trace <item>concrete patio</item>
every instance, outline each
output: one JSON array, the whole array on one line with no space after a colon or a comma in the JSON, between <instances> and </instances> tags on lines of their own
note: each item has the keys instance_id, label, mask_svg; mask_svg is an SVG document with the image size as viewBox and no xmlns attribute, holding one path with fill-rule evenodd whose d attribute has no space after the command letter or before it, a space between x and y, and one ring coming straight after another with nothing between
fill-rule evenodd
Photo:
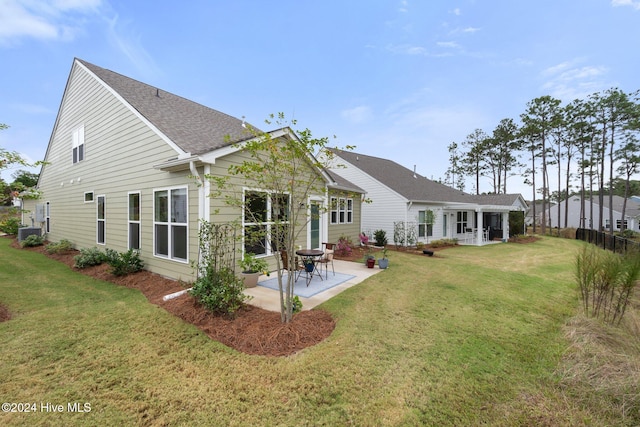
<instances>
[{"instance_id":1,"label":"concrete patio","mask_svg":"<svg viewBox=\"0 0 640 427\"><path fill-rule=\"evenodd\" d=\"M303 306L303 310L309 310L347 289L361 282L375 274L385 271L378 268L377 264L374 268L367 268L365 264L361 262L354 262L334 260L335 272L351 275L355 277L308 298L300 297ZM279 291L260 286L260 282L276 277L274 272L269 278L265 275L259 277L258 286L246 289L244 293L253 297L248 303L261 308L272 311L280 312L280 298ZM332 274L330 267L328 275ZM319 280L317 277L312 280Z\"/></svg>"}]
</instances>

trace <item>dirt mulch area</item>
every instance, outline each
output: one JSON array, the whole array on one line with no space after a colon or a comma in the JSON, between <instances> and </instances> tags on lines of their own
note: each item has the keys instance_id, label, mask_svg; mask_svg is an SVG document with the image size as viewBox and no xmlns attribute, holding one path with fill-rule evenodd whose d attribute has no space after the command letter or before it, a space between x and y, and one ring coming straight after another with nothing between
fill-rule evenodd
<instances>
[{"instance_id":1,"label":"dirt mulch area","mask_svg":"<svg viewBox=\"0 0 640 427\"><path fill-rule=\"evenodd\" d=\"M268 311L248 304L238 311L234 318L214 315L198 304L193 297L187 294L168 301L161 299L166 295L185 289L187 285L144 270L121 278L110 274L108 265L102 265L81 269L74 268L74 258L79 252L73 251L62 254L48 254L43 246L32 248L21 248L15 239L11 247L22 250L36 251L65 264L83 274L129 288L137 289L146 296L150 302L163 308L172 314L197 327L206 333L209 337L241 352L254 355L277 356L288 356L322 341L332 333L335 327L335 321L328 312L316 309L304 311L294 315L293 320L287 324L281 322L280 313ZM0 305L0 317L3 316L3 307Z\"/></svg>"},{"instance_id":2,"label":"dirt mulch area","mask_svg":"<svg viewBox=\"0 0 640 427\"><path fill-rule=\"evenodd\" d=\"M6 321L11 319L11 315L8 309L8 308L1 304L0 305L0 322Z\"/></svg>"}]
</instances>

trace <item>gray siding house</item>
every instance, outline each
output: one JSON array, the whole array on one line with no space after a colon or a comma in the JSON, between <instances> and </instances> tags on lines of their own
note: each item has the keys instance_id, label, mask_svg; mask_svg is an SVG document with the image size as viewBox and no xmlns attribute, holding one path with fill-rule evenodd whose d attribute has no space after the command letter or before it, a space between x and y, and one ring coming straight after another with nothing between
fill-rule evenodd
<instances>
[{"instance_id":1,"label":"gray siding house","mask_svg":"<svg viewBox=\"0 0 640 427\"><path fill-rule=\"evenodd\" d=\"M510 211L525 211L527 206L521 194L471 195L426 178L390 160L339 149L330 149L340 164L339 168L330 167L330 171L338 171L344 177L364 190L370 202L362 205L362 231L370 237L377 230L385 230L388 239L391 244L399 226L404 228L404 236L415 234L415 241L427 243L432 240L446 238L458 239L460 243L479 245L498 239L506 241L509 237L508 216ZM514 230L513 234L522 234L525 230Z\"/></svg>"},{"instance_id":2,"label":"gray siding house","mask_svg":"<svg viewBox=\"0 0 640 427\"><path fill-rule=\"evenodd\" d=\"M223 200L212 195L212 185L206 177L226 174L230 165L240 163L248 157L237 144L249 138L243 121L186 99L79 59L74 59L47 149L38 184L42 197L37 201L24 200L23 223L37 222L51 241L70 240L79 248L97 247L125 251L131 248L139 250L148 270L172 278L190 281L195 277L191 262L198 259L198 230L200 220L222 223L243 218L242 212L225 204ZM360 229L360 207L362 190L342 177L325 170L312 170L323 177L326 184L324 191L309 198L307 208L317 207L320 214L301 239L300 246L310 247L327 241L338 233ZM355 194L348 219L331 222L330 195L341 199L343 194ZM266 190L244 188L237 182L238 189L248 197L265 198L264 206L268 209ZM297 138L290 128L270 131L272 138ZM272 250L267 246L260 255L269 256Z\"/></svg>"},{"instance_id":3,"label":"gray siding house","mask_svg":"<svg viewBox=\"0 0 640 427\"><path fill-rule=\"evenodd\" d=\"M548 208L547 217L548 225L553 228L559 227L565 228L565 212L567 218L566 227L596 229L599 223L599 201L597 196L594 196L592 200L588 197L584 199L584 212L582 208L581 198L578 196L571 196L568 201L568 210L565 201ZM624 228L636 231L640 231L640 202L633 198L629 198L626 205L624 219ZM624 198L619 196L613 196L613 202L612 206L614 225L613 223L613 231L620 231L622 227L622 214ZM610 215L609 196L605 195L603 199L603 219L602 223L605 230L610 230ZM558 224L558 214L560 214L560 224ZM538 215L539 223L541 220L541 214Z\"/></svg>"}]
</instances>

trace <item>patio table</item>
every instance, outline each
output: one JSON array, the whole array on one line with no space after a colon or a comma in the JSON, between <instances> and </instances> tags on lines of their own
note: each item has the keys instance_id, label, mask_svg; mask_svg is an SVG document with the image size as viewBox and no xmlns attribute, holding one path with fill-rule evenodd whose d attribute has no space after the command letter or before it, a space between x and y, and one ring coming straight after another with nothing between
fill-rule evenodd
<instances>
[{"instance_id":1,"label":"patio table","mask_svg":"<svg viewBox=\"0 0 640 427\"><path fill-rule=\"evenodd\" d=\"M302 257L305 268L307 283L306 281L308 287L313 277L314 273L317 273L318 277L322 280L321 274L317 268L317 260L325 253L321 250L317 249L300 249L295 252L298 256ZM311 271L307 270L307 265L312 265Z\"/></svg>"}]
</instances>

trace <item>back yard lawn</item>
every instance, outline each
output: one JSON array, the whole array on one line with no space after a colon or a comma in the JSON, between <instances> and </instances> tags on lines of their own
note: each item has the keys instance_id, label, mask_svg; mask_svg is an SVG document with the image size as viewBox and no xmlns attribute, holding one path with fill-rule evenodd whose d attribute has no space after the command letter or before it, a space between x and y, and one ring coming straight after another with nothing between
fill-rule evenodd
<instances>
[{"instance_id":1,"label":"back yard lawn","mask_svg":"<svg viewBox=\"0 0 640 427\"><path fill-rule=\"evenodd\" d=\"M391 268L336 296L321 307L337 322L332 334L319 343L288 357L253 356L233 350L149 301L139 291L82 275L41 254L10 248L10 239L0 239L0 302L11 312L12 319L0 323L0 397L3 402L36 403L36 413L0 413L2 425L499 425L637 425L640 421L639 411L606 390L600 391L567 374L579 350L567 335L579 307L573 276L574 254L583 243L564 239L545 238L528 245L501 244L484 247L458 247L428 258L390 250ZM90 412L70 413L74 402L89 403ZM64 406L64 412L47 412L47 403ZM619 408L626 403L624 417Z\"/></svg>"}]
</instances>

